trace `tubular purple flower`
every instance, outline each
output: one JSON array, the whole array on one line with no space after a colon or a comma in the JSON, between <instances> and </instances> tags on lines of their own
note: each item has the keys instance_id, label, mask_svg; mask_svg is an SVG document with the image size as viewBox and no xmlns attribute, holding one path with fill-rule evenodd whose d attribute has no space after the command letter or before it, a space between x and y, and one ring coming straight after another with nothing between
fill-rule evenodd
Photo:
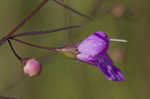
<instances>
[{"instance_id":1,"label":"tubular purple flower","mask_svg":"<svg viewBox=\"0 0 150 99\"><path fill-rule=\"evenodd\" d=\"M84 62L97 66L106 76L109 80L119 81L121 81L119 82L124 81L124 76L122 72L116 67L114 65L112 61L112 60L107 53L107 52L109 45L109 39L105 32L98 31L100 32L95 32L95 33L91 35L80 43L77 48L77 49L79 53L78 55L77 53L77 59L78 59Z\"/></svg>"}]
</instances>

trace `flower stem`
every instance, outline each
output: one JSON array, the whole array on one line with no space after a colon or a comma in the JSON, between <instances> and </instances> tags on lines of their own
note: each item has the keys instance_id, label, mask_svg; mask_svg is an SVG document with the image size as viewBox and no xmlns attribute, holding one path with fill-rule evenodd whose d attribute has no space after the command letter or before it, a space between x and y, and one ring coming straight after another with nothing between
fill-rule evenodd
<instances>
[{"instance_id":1,"label":"flower stem","mask_svg":"<svg viewBox=\"0 0 150 99\"><path fill-rule=\"evenodd\" d=\"M94 20L92 18L74 9L69 6L58 0L53 0L54 2L63 7L81 16L85 17L90 20Z\"/></svg>"},{"instance_id":2,"label":"flower stem","mask_svg":"<svg viewBox=\"0 0 150 99\"><path fill-rule=\"evenodd\" d=\"M30 14L26 17L14 28L8 33L10 34L8 34L1 39L0 42L0 46L8 40L9 38L10 37L19 29L28 21L31 17L45 5L48 1L49 0L42 0L42 1Z\"/></svg>"},{"instance_id":3,"label":"flower stem","mask_svg":"<svg viewBox=\"0 0 150 99\"><path fill-rule=\"evenodd\" d=\"M71 26L60 28L50 30L40 31L39 31L25 32L16 34L11 37L13 38L18 37L31 35L35 35L46 34L55 32L64 30L76 28L80 28L80 26L78 25L75 26Z\"/></svg>"},{"instance_id":4,"label":"flower stem","mask_svg":"<svg viewBox=\"0 0 150 99\"><path fill-rule=\"evenodd\" d=\"M18 98L12 97L4 96L0 96L0 98L7 99L16 99Z\"/></svg>"},{"instance_id":5,"label":"flower stem","mask_svg":"<svg viewBox=\"0 0 150 99\"><path fill-rule=\"evenodd\" d=\"M12 45L11 41L9 40L8 39L8 43L12 51L19 61L20 60L22 63L22 58L18 55Z\"/></svg>"},{"instance_id":6,"label":"flower stem","mask_svg":"<svg viewBox=\"0 0 150 99\"><path fill-rule=\"evenodd\" d=\"M11 38L11 39L16 41L17 42L27 45L32 47L44 49L55 51L59 51L61 49L59 48L50 48L45 46L41 46L33 44L30 43L25 41L14 38Z\"/></svg>"}]
</instances>

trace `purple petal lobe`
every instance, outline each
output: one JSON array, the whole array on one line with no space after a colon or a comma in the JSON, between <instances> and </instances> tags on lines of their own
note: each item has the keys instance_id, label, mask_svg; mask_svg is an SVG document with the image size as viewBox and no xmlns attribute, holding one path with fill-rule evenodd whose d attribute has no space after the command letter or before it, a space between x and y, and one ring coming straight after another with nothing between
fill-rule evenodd
<instances>
[{"instance_id":1,"label":"purple petal lobe","mask_svg":"<svg viewBox=\"0 0 150 99\"><path fill-rule=\"evenodd\" d=\"M96 64L100 70L104 73L109 80L119 81L121 81L119 82L124 81L124 78L125 80L123 73L119 70L121 69L119 69L113 65L113 63L111 59L108 55L107 53L105 54L98 59L97 58Z\"/></svg>"},{"instance_id":2,"label":"purple petal lobe","mask_svg":"<svg viewBox=\"0 0 150 99\"><path fill-rule=\"evenodd\" d=\"M77 58L80 60L87 62L91 60L95 57L100 55L106 52L108 48L108 45L109 41L108 43L108 38L105 32L97 32L95 33L94 33L80 43L78 47L77 48L79 53L81 53L77 55Z\"/></svg>"},{"instance_id":3,"label":"purple petal lobe","mask_svg":"<svg viewBox=\"0 0 150 99\"><path fill-rule=\"evenodd\" d=\"M100 32L96 32L91 35L87 38L81 42L77 48L77 49L79 53L76 57L80 60L90 64L98 67L106 76L109 80L118 81L124 81L124 79L125 79L123 74L120 70L119 68L115 67L110 57L108 56L107 51L109 44L109 39L106 34L107 33L103 32L99 31Z\"/></svg>"}]
</instances>

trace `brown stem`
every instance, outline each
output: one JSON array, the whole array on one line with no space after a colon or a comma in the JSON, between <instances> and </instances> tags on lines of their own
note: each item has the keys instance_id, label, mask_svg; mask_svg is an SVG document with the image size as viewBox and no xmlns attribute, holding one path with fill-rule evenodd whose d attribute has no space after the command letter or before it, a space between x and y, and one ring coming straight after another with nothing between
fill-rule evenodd
<instances>
[{"instance_id":1,"label":"brown stem","mask_svg":"<svg viewBox=\"0 0 150 99\"><path fill-rule=\"evenodd\" d=\"M46 34L55 32L60 31L71 29L78 28L80 28L80 26L78 25L74 26L71 26L60 28L48 30L43 31L39 31L25 32L16 34L10 37L14 38L17 37L18 37L31 35L35 35Z\"/></svg>"},{"instance_id":2,"label":"brown stem","mask_svg":"<svg viewBox=\"0 0 150 99\"><path fill-rule=\"evenodd\" d=\"M16 97L12 97L4 96L0 96L0 98L7 99L18 99Z\"/></svg>"},{"instance_id":3,"label":"brown stem","mask_svg":"<svg viewBox=\"0 0 150 99\"><path fill-rule=\"evenodd\" d=\"M49 0L44 0L30 13L27 17L23 18L25 19L21 21L16 27L11 30L12 31L8 33L10 34L8 34L0 40L0 47L4 42L5 44L5 40L6 42L8 38L12 36L15 32L25 24L36 12L40 10L40 8L42 8L48 1Z\"/></svg>"},{"instance_id":4,"label":"brown stem","mask_svg":"<svg viewBox=\"0 0 150 99\"><path fill-rule=\"evenodd\" d=\"M38 48L50 50L57 51L59 51L59 48L51 48L44 46L43 46L32 44L28 42L14 38L11 38L11 39L23 44L33 47Z\"/></svg>"},{"instance_id":5,"label":"brown stem","mask_svg":"<svg viewBox=\"0 0 150 99\"><path fill-rule=\"evenodd\" d=\"M76 10L65 4L61 1L57 0L53 0L54 2L63 7L81 16L85 17L90 20L93 20L93 18L89 17L89 16L82 13Z\"/></svg>"}]
</instances>

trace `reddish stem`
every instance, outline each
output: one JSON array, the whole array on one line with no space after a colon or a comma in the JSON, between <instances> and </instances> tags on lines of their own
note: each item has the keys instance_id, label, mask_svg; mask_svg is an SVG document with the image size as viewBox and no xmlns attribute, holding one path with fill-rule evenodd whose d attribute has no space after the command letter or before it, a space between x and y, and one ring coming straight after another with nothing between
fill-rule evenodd
<instances>
[{"instance_id":1,"label":"reddish stem","mask_svg":"<svg viewBox=\"0 0 150 99\"><path fill-rule=\"evenodd\" d=\"M59 51L60 48L50 48L45 46L41 46L29 43L25 41L14 38L11 38L14 40L18 42L32 47L44 49L56 51Z\"/></svg>"},{"instance_id":2,"label":"reddish stem","mask_svg":"<svg viewBox=\"0 0 150 99\"><path fill-rule=\"evenodd\" d=\"M49 0L44 0L30 13L26 18L25 16L24 20L19 23L16 27L11 30L12 31L8 33L10 34L7 34L4 38L3 36L2 40L0 40L1 41L0 44L1 45L8 39L20 28L34 15L39 9L40 11L40 7L41 9L48 1Z\"/></svg>"},{"instance_id":3,"label":"reddish stem","mask_svg":"<svg viewBox=\"0 0 150 99\"><path fill-rule=\"evenodd\" d=\"M12 97L4 96L0 96L0 98L7 99L18 99L16 97Z\"/></svg>"},{"instance_id":4,"label":"reddish stem","mask_svg":"<svg viewBox=\"0 0 150 99\"><path fill-rule=\"evenodd\" d=\"M64 3L63 1L59 0L53 0L54 2L63 7L81 16L85 17L90 20L92 20L94 19L76 10L65 4Z\"/></svg>"},{"instance_id":5,"label":"reddish stem","mask_svg":"<svg viewBox=\"0 0 150 99\"><path fill-rule=\"evenodd\" d=\"M53 33L59 31L61 31L69 29L79 28L81 27L77 25L75 26L71 26L60 28L48 30L43 31L39 31L25 32L16 34L10 37L12 37L12 38L24 36L33 35L37 35L44 34Z\"/></svg>"},{"instance_id":6,"label":"reddish stem","mask_svg":"<svg viewBox=\"0 0 150 99\"><path fill-rule=\"evenodd\" d=\"M44 0L37 6L38 7L34 9L24 20L13 29L12 30L8 35L9 38L13 33L14 33L28 21L39 9L40 11L40 7L41 9L44 5L44 3L45 5L48 0Z\"/></svg>"}]
</instances>

